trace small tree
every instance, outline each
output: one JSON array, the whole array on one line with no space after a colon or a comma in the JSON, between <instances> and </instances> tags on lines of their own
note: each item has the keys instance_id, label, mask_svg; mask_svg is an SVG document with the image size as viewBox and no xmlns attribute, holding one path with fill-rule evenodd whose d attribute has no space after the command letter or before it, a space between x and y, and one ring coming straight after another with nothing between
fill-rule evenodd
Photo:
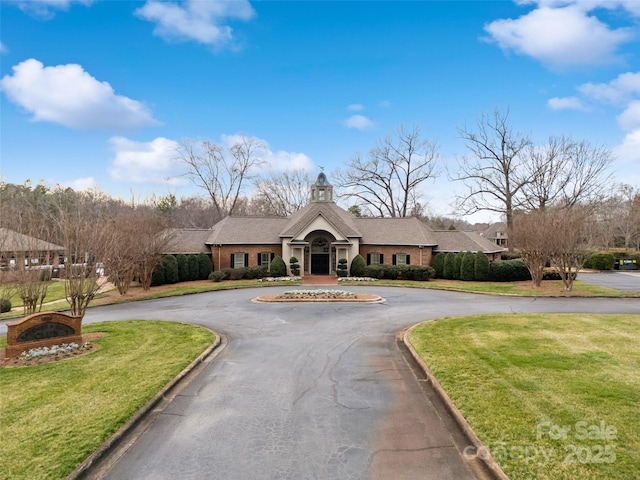
<instances>
[{"instance_id":1,"label":"small tree","mask_svg":"<svg viewBox=\"0 0 640 480\"><path fill-rule=\"evenodd\" d=\"M462 258L461 268L460 275L460 279L464 281L473 281L475 278L474 272L475 254L471 252L465 252Z\"/></svg>"},{"instance_id":2,"label":"small tree","mask_svg":"<svg viewBox=\"0 0 640 480\"><path fill-rule=\"evenodd\" d=\"M478 252L475 257L474 266L474 275L476 281L487 281L489 278L489 261L487 255L482 252Z\"/></svg>"},{"instance_id":3,"label":"small tree","mask_svg":"<svg viewBox=\"0 0 640 480\"><path fill-rule=\"evenodd\" d=\"M295 276L299 276L300 274L300 266L298 262L298 259L294 256L293 255L290 259L290 268L291 274Z\"/></svg>"},{"instance_id":4,"label":"small tree","mask_svg":"<svg viewBox=\"0 0 640 480\"><path fill-rule=\"evenodd\" d=\"M272 277L283 277L287 276L287 268L285 263L283 259L279 256L275 256L271 263L270 269L270 273Z\"/></svg>"}]
</instances>

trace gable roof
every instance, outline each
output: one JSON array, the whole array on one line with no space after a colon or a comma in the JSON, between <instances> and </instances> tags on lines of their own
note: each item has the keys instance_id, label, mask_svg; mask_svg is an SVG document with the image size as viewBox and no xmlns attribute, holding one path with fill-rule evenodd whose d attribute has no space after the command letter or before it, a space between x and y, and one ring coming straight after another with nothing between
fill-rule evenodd
<instances>
[{"instance_id":1,"label":"gable roof","mask_svg":"<svg viewBox=\"0 0 640 480\"><path fill-rule=\"evenodd\" d=\"M339 207L334 202L312 202L291 216L280 233L280 237L294 237L298 234L314 221L317 217L321 215L341 233L346 237L360 237L362 236L355 224L355 217L345 210Z\"/></svg>"},{"instance_id":2,"label":"gable roof","mask_svg":"<svg viewBox=\"0 0 640 480\"><path fill-rule=\"evenodd\" d=\"M498 222L500 223L495 223L489 226L482 234L483 237L488 239L507 238L507 228L506 223L502 222ZM498 235L499 232L502 235Z\"/></svg>"},{"instance_id":3,"label":"gable roof","mask_svg":"<svg viewBox=\"0 0 640 480\"><path fill-rule=\"evenodd\" d=\"M402 217L390 218L387 217L383 218L356 218L355 223L362 233L361 244L384 245L398 245L435 246L437 242L428 226L418 218L414 217Z\"/></svg>"},{"instance_id":4,"label":"gable roof","mask_svg":"<svg viewBox=\"0 0 640 480\"><path fill-rule=\"evenodd\" d=\"M454 230L432 231L437 243L437 247L433 250L436 252L458 252L467 251L476 252L480 251L486 253L497 253L505 250L494 243L484 238L475 232L460 231Z\"/></svg>"},{"instance_id":5,"label":"gable roof","mask_svg":"<svg viewBox=\"0 0 640 480\"><path fill-rule=\"evenodd\" d=\"M283 217L240 217L228 216L213 226L205 242L208 245L243 244L281 244L280 233L290 219Z\"/></svg>"},{"instance_id":6,"label":"gable roof","mask_svg":"<svg viewBox=\"0 0 640 480\"><path fill-rule=\"evenodd\" d=\"M206 245L206 241L211 233L211 229L181 228L174 228L167 231L170 239L167 245L164 249L164 253L169 254L182 253L186 254L211 253Z\"/></svg>"},{"instance_id":7,"label":"gable roof","mask_svg":"<svg viewBox=\"0 0 640 480\"><path fill-rule=\"evenodd\" d=\"M64 251L64 247L27 235L5 228L0 228L0 252L14 252L37 251Z\"/></svg>"}]
</instances>

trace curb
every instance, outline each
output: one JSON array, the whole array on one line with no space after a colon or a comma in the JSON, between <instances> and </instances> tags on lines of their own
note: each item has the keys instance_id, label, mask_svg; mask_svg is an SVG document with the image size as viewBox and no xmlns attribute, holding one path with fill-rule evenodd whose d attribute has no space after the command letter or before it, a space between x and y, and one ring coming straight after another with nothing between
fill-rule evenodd
<instances>
[{"instance_id":1,"label":"curb","mask_svg":"<svg viewBox=\"0 0 640 480\"><path fill-rule=\"evenodd\" d=\"M445 407L471 444L474 446L476 453L482 448L482 458L476 456L477 459L482 461L485 468L495 479L502 480L509 480L509 478L500 467L488 450L484 446L462 414L454 404L442 386L408 340L408 335L412 329L421 324L417 324L405 331L402 335L402 341L412 356L423 372L439 398L441 399Z\"/></svg>"},{"instance_id":2,"label":"curb","mask_svg":"<svg viewBox=\"0 0 640 480\"><path fill-rule=\"evenodd\" d=\"M93 470L97 468L102 460L106 458L108 454L120 445L124 440L137 426L141 424L143 419L164 400L168 398L174 389L208 357L221 343L221 336L213 332L216 336L216 341L186 367L163 388L155 395L123 425L108 439L90 455L67 476L64 480L75 480L96 477L92 477Z\"/></svg>"}]
</instances>

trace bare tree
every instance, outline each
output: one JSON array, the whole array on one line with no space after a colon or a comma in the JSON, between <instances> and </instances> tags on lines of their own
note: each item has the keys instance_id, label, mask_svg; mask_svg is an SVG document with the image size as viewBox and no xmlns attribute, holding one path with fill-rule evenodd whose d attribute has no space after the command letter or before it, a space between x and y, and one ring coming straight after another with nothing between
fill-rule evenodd
<instances>
[{"instance_id":1,"label":"bare tree","mask_svg":"<svg viewBox=\"0 0 640 480\"><path fill-rule=\"evenodd\" d=\"M533 287L536 288L540 287L543 277L544 269L550 257L551 246L554 236L558 233L550 231L549 222L549 214L547 210L538 210L530 212L519 212L514 215L512 231L510 239L519 246L517 250L528 269L531 275Z\"/></svg>"},{"instance_id":2,"label":"bare tree","mask_svg":"<svg viewBox=\"0 0 640 480\"><path fill-rule=\"evenodd\" d=\"M553 241L549 254L551 264L560 275L566 291L572 291L573 282L588 256L590 248L586 241L585 228L591 212L591 208L580 205L576 205L566 208L556 208L549 212L549 219L548 226L550 235Z\"/></svg>"},{"instance_id":3,"label":"bare tree","mask_svg":"<svg viewBox=\"0 0 640 480\"><path fill-rule=\"evenodd\" d=\"M253 137L239 136L229 148L206 140L185 140L177 152L177 158L187 166L187 175L195 185L205 190L211 199L219 216L222 217L233 214L244 187L250 182L255 174L255 170L265 164L263 156L267 148L264 142Z\"/></svg>"},{"instance_id":4,"label":"bare tree","mask_svg":"<svg viewBox=\"0 0 640 480\"><path fill-rule=\"evenodd\" d=\"M466 188L465 192L456 197L456 206L463 215L486 211L503 214L506 218L507 228L510 236L513 223L513 212L519 205L518 195L530 181L525 170L526 159L525 152L531 144L529 137L513 130L509 122L509 111L496 110L490 115L482 115L477 122L475 130L465 127L458 129L459 133L471 155L460 157L457 173L450 175L450 179L463 182Z\"/></svg>"},{"instance_id":5,"label":"bare tree","mask_svg":"<svg viewBox=\"0 0 640 480\"><path fill-rule=\"evenodd\" d=\"M338 186L343 192L341 197L356 200L360 208L378 216L405 217L410 215L424 194L420 189L427 180L435 178L438 173L438 162L440 158L437 152L438 148L436 143L422 137L419 127L406 128L401 125L394 136L387 136L369 151L368 157L364 159L360 153L355 154L347 165L346 170L337 172Z\"/></svg>"},{"instance_id":6,"label":"bare tree","mask_svg":"<svg viewBox=\"0 0 640 480\"><path fill-rule=\"evenodd\" d=\"M578 203L587 204L603 198L611 179L611 174L607 171L613 159L610 149L603 146L594 146L585 140L576 142L564 137L551 137L545 146L530 145L526 152L527 161L525 165L526 176L531 180L521 190L522 204L531 209L543 209L552 205L570 207Z\"/></svg>"},{"instance_id":7,"label":"bare tree","mask_svg":"<svg viewBox=\"0 0 640 480\"><path fill-rule=\"evenodd\" d=\"M254 184L256 189L251 203L258 202L264 207L262 214L281 216L289 216L299 210L307 204L309 200L309 186L313 181L309 174L301 169L297 169L290 171L285 171L281 173L275 173L271 171L265 176L256 178Z\"/></svg>"}]
</instances>

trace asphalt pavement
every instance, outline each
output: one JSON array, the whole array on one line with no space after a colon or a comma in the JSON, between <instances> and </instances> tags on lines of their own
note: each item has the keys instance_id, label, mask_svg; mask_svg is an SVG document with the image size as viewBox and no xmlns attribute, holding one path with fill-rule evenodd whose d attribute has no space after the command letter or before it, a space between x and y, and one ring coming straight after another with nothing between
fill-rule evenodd
<instances>
[{"instance_id":1,"label":"asphalt pavement","mask_svg":"<svg viewBox=\"0 0 640 480\"><path fill-rule=\"evenodd\" d=\"M480 295L420 289L351 286L339 288L378 294L387 300L382 304L307 303L303 304L256 304L251 299L266 292L265 288L225 291L90 308L83 323L132 319L159 319L193 323L208 327L224 336L225 344L163 410L156 411L141 434L103 476L109 479L370 479L465 479L486 478L477 465L463 457L464 438L402 352L396 334L419 322L444 317L478 313L558 312L631 313L640 315L640 299L564 298L532 298ZM267 292L276 293L290 288L272 287Z\"/></svg>"}]
</instances>

